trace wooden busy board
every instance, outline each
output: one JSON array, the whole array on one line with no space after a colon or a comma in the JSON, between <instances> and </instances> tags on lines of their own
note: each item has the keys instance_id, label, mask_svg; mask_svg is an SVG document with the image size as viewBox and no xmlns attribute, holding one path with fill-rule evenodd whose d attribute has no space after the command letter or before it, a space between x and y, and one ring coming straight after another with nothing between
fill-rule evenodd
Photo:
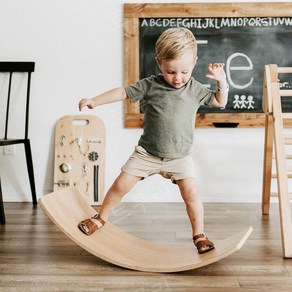
<instances>
[{"instance_id":1,"label":"wooden busy board","mask_svg":"<svg viewBox=\"0 0 292 292\"><path fill-rule=\"evenodd\" d=\"M104 195L104 172L105 150L105 129L103 121L99 117L88 115L70 115L65 116L58 120L56 127L55 136L54 176L54 191L71 186L76 186L91 205L101 205Z\"/></svg>"}]
</instances>

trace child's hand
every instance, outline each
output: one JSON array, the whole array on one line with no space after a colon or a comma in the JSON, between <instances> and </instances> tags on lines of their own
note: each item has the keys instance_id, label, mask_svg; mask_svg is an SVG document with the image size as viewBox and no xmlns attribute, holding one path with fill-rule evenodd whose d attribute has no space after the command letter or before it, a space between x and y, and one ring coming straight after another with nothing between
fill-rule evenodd
<instances>
[{"instance_id":1,"label":"child's hand","mask_svg":"<svg viewBox=\"0 0 292 292\"><path fill-rule=\"evenodd\" d=\"M94 101L93 103L92 99L88 99L84 98L85 99L80 100L79 105L79 110L80 112L83 108L83 107L87 106L89 109L93 109L94 107Z\"/></svg>"},{"instance_id":2,"label":"child's hand","mask_svg":"<svg viewBox=\"0 0 292 292\"><path fill-rule=\"evenodd\" d=\"M208 69L211 74L205 76L216 81L225 81L226 79L226 75L224 69L224 63L210 63L208 67Z\"/></svg>"}]
</instances>

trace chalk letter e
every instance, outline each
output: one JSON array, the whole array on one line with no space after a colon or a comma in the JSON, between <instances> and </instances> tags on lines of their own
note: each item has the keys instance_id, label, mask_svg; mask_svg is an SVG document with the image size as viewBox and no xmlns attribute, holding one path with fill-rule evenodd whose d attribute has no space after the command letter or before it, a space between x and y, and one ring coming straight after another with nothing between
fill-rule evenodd
<instances>
[{"instance_id":1,"label":"chalk letter e","mask_svg":"<svg viewBox=\"0 0 292 292\"><path fill-rule=\"evenodd\" d=\"M229 56L228 60L227 58L226 71L228 82L231 86L237 89L242 89L246 88L252 84L254 78L252 76L248 83L242 85L234 83L231 77L231 71L240 71L238 70L245 71L252 70L253 68L253 64L250 58L246 55L242 53L237 52ZM243 58L247 60L248 64L248 66L231 66L231 63L234 58Z\"/></svg>"}]
</instances>

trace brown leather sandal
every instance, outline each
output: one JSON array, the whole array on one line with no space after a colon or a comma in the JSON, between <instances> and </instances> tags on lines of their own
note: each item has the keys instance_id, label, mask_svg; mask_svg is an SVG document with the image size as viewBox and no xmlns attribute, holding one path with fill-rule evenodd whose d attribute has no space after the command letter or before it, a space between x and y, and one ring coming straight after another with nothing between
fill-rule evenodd
<instances>
[{"instance_id":1,"label":"brown leather sandal","mask_svg":"<svg viewBox=\"0 0 292 292\"><path fill-rule=\"evenodd\" d=\"M79 223L78 227L83 233L87 235L91 235L93 233L98 229L99 229L105 225L103 224L107 223L101 218L99 214L97 214L92 217L84 220ZM95 219L99 221L102 225L101 227L98 227L96 223L95 223L90 219Z\"/></svg>"},{"instance_id":2,"label":"brown leather sandal","mask_svg":"<svg viewBox=\"0 0 292 292\"><path fill-rule=\"evenodd\" d=\"M198 250L198 253L201 254L205 253L214 249L215 247L213 243L208 239L206 235L202 233L202 234L195 235L193 238L193 241ZM203 238L204 239L199 241L197 240L201 238Z\"/></svg>"}]
</instances>

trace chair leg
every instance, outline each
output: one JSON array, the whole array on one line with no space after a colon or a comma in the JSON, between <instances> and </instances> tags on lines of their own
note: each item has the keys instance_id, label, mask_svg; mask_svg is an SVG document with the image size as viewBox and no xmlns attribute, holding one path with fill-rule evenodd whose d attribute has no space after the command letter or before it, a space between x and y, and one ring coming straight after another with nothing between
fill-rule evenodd
<instances>
[{"instance_id":1,"label":"chair leg","mask_svg":"<svg viewBox=\"0 0 292 292\"><path fill-rule=\"evenodd\" d=\"M29 178L31 190L32 195L33 205L37 205L37 201L35 185L34 172L33 168L32 155L31 150L30 141L31 140L27 139L24 144L25 146L25 150L27 167Z\"/></svg>"},{"instance_id":2,"label":"chair leg","mask_svg":"<svg viewBox=\"0 0 292 292\"><path fill-rule=\"evenodd\" d=\"M1 225L4 225L6 223L4 210L4 206L2 194L1 183L1 178L0 180L0 221Z\"/></svg>"}]
</instances>

